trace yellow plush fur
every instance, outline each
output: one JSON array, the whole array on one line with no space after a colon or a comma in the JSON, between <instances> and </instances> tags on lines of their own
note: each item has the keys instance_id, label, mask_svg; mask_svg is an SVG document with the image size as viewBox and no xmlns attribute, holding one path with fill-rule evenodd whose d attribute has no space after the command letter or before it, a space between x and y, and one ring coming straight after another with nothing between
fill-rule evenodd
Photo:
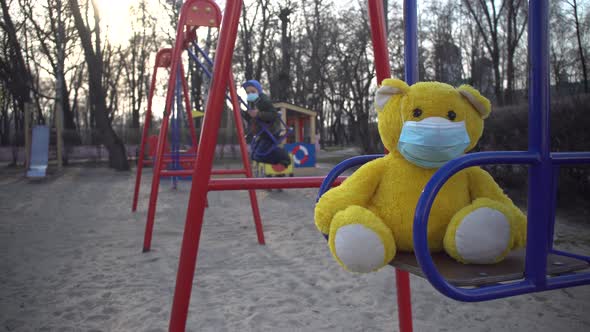
<instances>
[{"instance_id":1,"label":"yellow plush fur","mask_svg":"<svg viewBox=\"0 0 590 332\"><path fill-rule=\"evenodd\" d=\"M446 117L450 109L456 113L456 121L465 121L471 143L464 151L469 151L476 145L482 134L484 120L491 111L490 102L472 87L465 85L458 88L439 82L422 82L409 86L405 82L395 79L385 79L376 97L379 131L383 144L391 153L364 165L338 187L332 189L322 196L315 207L315 222L318 229L330 237L330 248L337 261L344 266L337 255L333 240L338 229L344 225L357 223L377 233L383 245L385 262L372 270L380 268L394 258L396 251L413 251L412 231L416 204L423 189L436 170L419 167L407 161L397 150L397 146L403 123L407 121L419 121L428 117ZM467 262L458 252L455 241L457 227L466 215L480 207L488 207L503 213L510 225L510 236L509 245L501 255L495 258L494 262L500 261L511 250L524 245L526 236L526 217L511 201L488 173L478 167L472 167L457 173L443 186L432 207L428 227L428 240L431 251L445 251L460 262ZM417 108L422 109L422 116L414 119L413 110Z\"/></svg>"}]
</instances>

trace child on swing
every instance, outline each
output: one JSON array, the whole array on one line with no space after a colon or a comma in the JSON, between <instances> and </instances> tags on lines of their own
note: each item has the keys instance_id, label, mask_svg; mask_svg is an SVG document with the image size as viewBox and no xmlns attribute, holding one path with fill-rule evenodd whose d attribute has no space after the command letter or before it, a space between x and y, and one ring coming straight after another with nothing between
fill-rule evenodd
<instances>
[{"instance_id":1,"label":"child on swing","mask_svg":"<svg viewBox=\"0 0 590 332\"><path fill-rule=\"evenodd\" d=\"M265 127L268 130L261 129L253 145L252 154L252 159L259 162L274 164L281 164L286 167L290 165L291 161L287 152L281 147L275 144L279 139L281 132L281 127L280 116L269 97L263 93L261 84L256 80L249 80L242 85L247 94L248 108L246 116L247 120L253 120L258 119L257 123Z\"/></svg>"}]
</instances>

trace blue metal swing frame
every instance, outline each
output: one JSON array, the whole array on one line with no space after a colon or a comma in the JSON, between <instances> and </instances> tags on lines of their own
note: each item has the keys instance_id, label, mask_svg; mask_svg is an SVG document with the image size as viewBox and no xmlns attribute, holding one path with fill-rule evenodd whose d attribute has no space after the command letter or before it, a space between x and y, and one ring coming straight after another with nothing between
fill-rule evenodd
<instances>
[{"instance_id":1,"label":"blue metal swing frame","mask_svg":"<svg viewBox=\"0 0 590 332\"><path fill-rule=\"evenodd\" d=\"M252 151L254 151L254 145L257 137L265 133L270 137L274 144L265 151L257 153L258 158L267 156L287 138L292 133L292 129L288 127L286 123L281 119L279 111L279 119L282 125L285 129L285 133L277 138L268 128L267 125L258 119L255 120L260 129L253 137L251 144ZM208 68L213 68L213 61L205 51L199 47L197 43L193 41L193 46L197 51L205 60L209 67L206 66L190 48L187 48L189 56L203 71L210 80L212 76L212 71ZM238 96L239 102L248 110L248 105L242 98ZM231 102L230 96L227 93L225 98Z\"/></svg>"},{"instance_id":2,"label":"blue metal swing frame","mask_svg":"<svg viewBox=\"0 0 590 332\"><path fill-rule=\"evenodd\" d=\"M415 255L424 275L437 290L448 297L465 302L485 301L523 294L590 284L590 272L563 275L547 277L547 256L551 254L575 258L590 263L590 257L553 249L553 238L555 217L557 177L559 166L570 165L590 164L590 152L550 152L549 40L548 19L548 0L530 0L529 5L528 39L530 63L529 120L529 144L528 151L507 151L472 153L453 160L438 169L425 187L416 206L413 233ZM428 248L427 233L428 217L437 194L448 179L461 170L470 167L493 164L520 164L529 165L528 216L526 254L524 279L508 283L485 286L477 288L463 288L452 285L439 273ZM417 9L416 0L406 0L404 4L406 24L405 29L406 51L405 55L406 73L406 80L410 85L417 81ZM383 155L369 155L351 158L337 165L326 178L320 189L318 198L329 189L336 178L347 169L364 164Z\"/></svg>"},{"instance_id":3,"label":"blue metal swing frame","mask_svg":"<svg viewBox=\"0 0 590 332\"><path fill-rule=\"evenodd\" d=\"M175 96L176 106L173 102L171 105L171 129L170 133L171 143L171 149L170 154L164 154L165 158L167 156L171 157L172 161L168 166L168 170L182 170L180 162L181 155L184 156L193 156L196 154L184 153L180 153L181 143L181 121L192 121L192 119L186 119L180 114L180 110L183 108L182 101L181 83L180 74L180 69L178 69L177 78L175 84ZM171 179L173 186L173 188L177 188L178 180L190 180L191 176L172 176Z\"/></svg>"}]
</instances>

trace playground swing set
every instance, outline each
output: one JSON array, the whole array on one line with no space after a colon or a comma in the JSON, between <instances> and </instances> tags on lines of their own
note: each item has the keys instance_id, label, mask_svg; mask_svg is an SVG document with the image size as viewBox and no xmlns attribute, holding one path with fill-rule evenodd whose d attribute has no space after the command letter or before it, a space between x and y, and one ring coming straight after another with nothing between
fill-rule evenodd
<instances>
[{"instance_id":1,"label":"playground swing set","mask_svg":"<svg viewBox=\"0 0 590 332\"><path fill-rule=\"evenodd\" d=\"M132 208L133 213L137 210L143 167L149 165L154 165L154 175L159 174L158 178L170 177L174 188L176 188L178 179L191 180L198 143L192 118L204 116L205 111L191 110L182 60L178 65L173 101L170 105L170 112L165 112L162 123L167 122L170 128L169 135L162 134L164 127L160 127L160 135L149 136L153 100L158 68L171 69L171 49L167 48L157 52L148 99L148 103L139 151L136 174L136 180ZM271 133L264 122L254 119L254 124L249 127L249 133L244 135L243 122L238 119L244 120L241 105L248 109L248 104L238 96L235 86L231 85L229 94L225 93L225 100L231 101L244 169L229 169L213 170L212 175L242 175L260 177L278 177L293 176L294 162L286 167L282 165L253 161L254 169L250 166L244 137L251 136L251 151L255 151L254 145L258 136L266 134L272 139L273 143L268 149L253 153L254 160L262 159L284 143L293 132L293 128L287 126L285 121L287 110L292 109L297 112L303 113L312 118L315 112L285 103L279 103L280 109L278 115L282 128L280 135L276 136ZM208 78L212 78L213 59L196 43L196 27L186 31L184 45L190 61L197 65ZM154 185L159 187L159 181L152 180L152 191L150 196L143 251L150 251L158 189L154 189ZM250 191L251 202L259 243L264 245L264 240L255 191ZM188 123L192 143L187 150L181 143L181 123ZM170 138L170 145L165 140L163 153L160 157L158 149L162 136L166 139ZM302 140L303 127L301 120L297 129ZM315 130L315 122L311 121L311 130ZM210 19L209 23L216 27L215 20ZM205 6L205 14L211 14L206 8L214 8ZM182 117L183 100L185 112ZM205 64L199 59L199 55L204 59ZM150 158L146 158L146 147ZM291 155L292 161L295 157Z\"/></svg>"},{"instance_id":2,"label":"playground swing set","mask_svg":"<svg viewBox=\"0 0 590 332\"><path fill-rule=\"evenodd\" d=\"M411 296L408 271L424 277L441 293L456 300L470 302L485 301L518 295L590 284L589 257L553 249L557 176L560 165L590 164L590 152L550 152L548 34L548 0L530 0L529 5L529 48L530 64L529 117L529 147L527 151L473 153L454 159L439 169L425 187L416 208L413 232L415 253L398 256L391 264L396 270L399 324L401 332L412 331ZM426 231L430 209L439 190L453 174L467 167L491 164L529 164L529 196L527 242L526 249L495 265L464 265L429 252ZM226 91L229 86L237 127L240 132L235 85L230 71L243 0L227 1L218 42L210 92L202 125L201 140L198 146L193 169L182 174L192 174L192 182L182 243L169 328L170 331L185 331L207 196L208 191L249 190L254 207L256 189L320 188L320 196L331 187L340 184L344 178L339 175L346 169L363 164L381 155L356 156L337 165L327 177L252 178L243 143L241 147L247 178L211 178L216 172L212 169L216 143ZM170 68L178 68L183 50L198 26L220 27L221 12L213 0L186 0L180 12L175 43L170 56ZM389 58L385 31L383 2L379 0L367 0L378 82L390 76ZM417 26L417 0L404 0L405 31L405 78L408 84L414 83L418 77ZM159 141L163 142L166 137L175 84L181 70L170 70L166 100L166 106ZM155 210L154 197L157 193L160 175L170 171L160 171L164 148L160 143L157 148L150 203L152 222ZM260 244L264 244L261 225L254 212Z\"/></svg>"},{"instance_id":3,"label":"playground swing set","mask_svg":"<svg viewBox=\"0 0 590 332\"><path fill-rule=\"evenodd\" d=\"M251 137L251 142L250 146L253 153L253 168L255 177L274 176L293 176L293 161L288 167L278 164L272 164L256 161L269 155L273 150L282 145L293 132L292 128L288 126L285 121L286 117L285 110L278 111L278 115L282 128L281 132L277 138L270 132L266 124L256 118L249 128L247 136ZM189 47L187 51L190 57L211 81L212 77L213 61L205 51L197 45L196 41L192 41L193 46L197 53L196 55ZM263 151L255 151L255 143L258 137L265 134L272 139L273 144ZM240 105L248 109L248 105L239 95L238 98ZM206 64L200 61L197 54L202 56ZM231 97L226 94L226 99L231 101Z\"/></svg>"},{"instance_id":4,"label":"playground swing set","mask_svg":"<svg viewBox=\"0 0 590 332\"><path fill-rule=\"evenodd\" d=\"M141 182L144 166L153 165L153 174L143 247L144 252L151 250L151 244L159 186L161 178L171 177L174 189L179 179L190 179L193 174L193 169L198 143L193 117L202 117L206 112L191 110L187 84L182 61L172 62L172 49L166 48L160 50L156 56L148 98L147 108L139 151L132 208L133 213L137 210ZM187 19L196 24L184 32L183 47L192 62L197 65L207 77L212 78L211 69L213 62L205 51L198 46L196 31L199 26L219 27L221 16L219 8L215 5L202 6L201 14L195 12ZM240 105L248 106L237 94L233 77L230 77L229 94L225 94L225 99L231 102L235 125L237 130L243 168L239 169L221 169L212 171L212 175L245 175L252 178L253 174L248 156L242 120L242 112ZM159 69L165 69L176 74L174 84L168 86L168 91L173 93L170 99L170 107L165 110L158 136L149 136L153 101ZM250 198L259 244L264 244L264 237L259 209L255 191L249 190ZM260 169L270 169L275 176L293 175L293 166L285 167L256 162L257 175L261 174ZM189 148L185 150L181 142L181 125L187 122L191 140ZM280 145L290 133L282 119L281 120L284 130L279 137L270 136L274 140L273 149ZM259 132L253 133L254 138L264 132L270 134L264 123L257 121ZM200 60L197 54L201 55L209 65L209 67ZM269 154L270 150L261 152L262 156ZM149 158L146 158L146 147L149 151ZM191 45L196 51L192 52Z\"/></svg>"}]
</instances>

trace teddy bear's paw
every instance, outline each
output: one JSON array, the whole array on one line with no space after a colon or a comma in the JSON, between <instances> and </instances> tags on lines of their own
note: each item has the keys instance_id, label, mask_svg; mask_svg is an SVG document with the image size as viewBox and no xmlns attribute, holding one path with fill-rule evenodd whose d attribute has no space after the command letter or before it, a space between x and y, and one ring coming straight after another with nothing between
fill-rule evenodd
<instances>
[{"instance_id":1,"label":"teddy bear's paw","mask_svg":"<svg viewBox=\"0 0 590 332\"><path fill-rule=\"evenodd\" d=\"M495 209L487 207L480 207L471 211L462 218L454 218L447 231L445 242L445 249L451 256L460 261L465 263L482 264L492 264L502 260L508 253L510 248L511 232L510 223L505 214ZM453 223L458 223L458 225L453 225Z\"/></svg>"},{"instance_id":2,"label":"teddy bear's paw","mask_svg":"<svg viewBox=\"0 0 590 332\"><path fill-rule=\"evenodd\" d=\"M384 246L379 236L374 232L365 226L358 224L352 224L343 226L338 229L334 240L335 254L348 271L364 273L370 272L384 266L385 251Z\"/></svg>"},{"instance_id":3,"label":"teddy bear's paw","mask_svg":"<svg viewBox=\"0 0 590 332\"><path fill-rule=\"evenodd\" d=\"M396 248L392 232L381 220L378 216L366 208L358 206L351 206L337 213L334 218L330 227L329 244L332 254L341 265L348 271L365 273L377 270L387 264L395 256Z\"/></svg>"}]
</instances>

